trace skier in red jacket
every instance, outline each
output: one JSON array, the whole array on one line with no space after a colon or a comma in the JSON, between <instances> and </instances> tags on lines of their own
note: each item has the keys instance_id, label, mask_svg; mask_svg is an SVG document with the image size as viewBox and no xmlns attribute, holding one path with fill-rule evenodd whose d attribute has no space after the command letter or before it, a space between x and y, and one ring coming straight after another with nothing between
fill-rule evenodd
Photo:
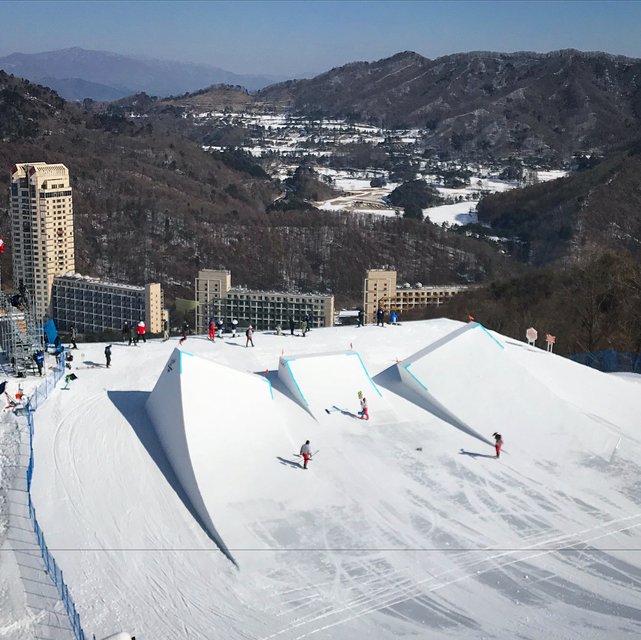
<instances>
[{"instance_id":1,"label":"skier in red jacket","mask_svg":"<svg viewBox=\"0 0 641 640\"><path fill-rule=\"evenodd\" d=\"M209 339L215 342L216 323L214 319L215 318L210 318L209 323Z\"/></svg>"},{"instance_id":2,"label":"skier in red jacket","mask_svg":"<svg viewBox=\"0 0 641 640\"><path fill-rule=\"evenodd\" d=\"M500 433L496 432L493 435L495 440L495 444L496 458L500 458L500 451L502 447L503 443L502 437Z\"/></svg>"}]
</instances>

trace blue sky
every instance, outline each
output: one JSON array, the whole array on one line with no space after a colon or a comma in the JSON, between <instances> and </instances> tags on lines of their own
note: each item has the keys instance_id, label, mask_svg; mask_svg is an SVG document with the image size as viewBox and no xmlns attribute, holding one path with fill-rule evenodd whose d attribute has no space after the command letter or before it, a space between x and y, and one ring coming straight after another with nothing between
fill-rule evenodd
<instances>
[{"instance_id":1,"label":"blue sky","mask_svg":"<svg viewBox=\"0 0 641 640\"><path fill-rule=\"evenodd\" d=\"M414 2L309 1L165 2L40 1L0 2L0 56L17 51L27 53L59 49L73 46L216 65L238 73L261 73L287 75L323 71L350 61L379 59L409 49L431 58L451 53L475 50L517 51L522 50L543 51L572 48L641 57L641 2L631 0L582 2L517 1L489 2L482 1Z\"/></svg>"}]
</instances>

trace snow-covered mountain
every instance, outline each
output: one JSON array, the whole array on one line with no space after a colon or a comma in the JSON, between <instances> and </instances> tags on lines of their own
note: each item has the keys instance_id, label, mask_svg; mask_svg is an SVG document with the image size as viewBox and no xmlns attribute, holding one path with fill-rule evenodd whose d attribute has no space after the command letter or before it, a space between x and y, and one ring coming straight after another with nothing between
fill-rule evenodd
<instances>
[{"instance_id":1,"label":"snow-covered mountain","mask_svg":"<svg viewBox=\"0 0 641 640\"><path fill-rule=\"evenodd\" d=\"M256 333L256 347L245 348L245 336L208 341L202 336L130 347L114 343L111 369L102 368L104 344L80 344L73 366L78 378L67 391L55 391L36 413L34 501L50 547L63 569L86 630L102 637L123 629L142 639L211 638L247 639L538 638L637 637L641 631L641 523L639 387L630 379L604 374L472 325L439 319L384 327L313 329L306 337ZM316 454L305 472L294 455L308 438ZM369 396L371 420L358 420L358 390ZM506 445L496 460L491 435L500 430ZM212 524L228 551L226 556L211 531Z\"/></svg>"}]
</instances>

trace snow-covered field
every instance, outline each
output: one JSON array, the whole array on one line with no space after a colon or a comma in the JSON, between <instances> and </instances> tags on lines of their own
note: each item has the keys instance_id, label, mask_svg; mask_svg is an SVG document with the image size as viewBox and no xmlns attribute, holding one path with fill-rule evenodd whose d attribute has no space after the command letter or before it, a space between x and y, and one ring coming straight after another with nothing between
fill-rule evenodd
<instances>
[{"instance_id":1,"label":"snow-covered field","mask_svg":"<svg viewBox=\"0 0 641 640\"><path fill-rule=\"evenodd\" d=\"M112 369L101 368L103 344L80 345L75 380L68 391L57 390L36 413L34 499L48 542L65 574L86 630L100 637L125 629L141 640L192 638L266 639L519 638L637 638L641 632L641 434L638 427L641 403L638 385L622 377L603 374L535 348L473 328L450 338L461 322L438 320L384 327L314 329L306 338L256 333L256 348L244 349L244 339L189 337L183 358L213 360L216 366L191 369L182 382L189 390L153 394L169 408L181 405L188 439L168 456L190 450L207 513L238 567L221 553L168 461L144 407L177 346L176 339L132 347L114 344ZM333 359L310 358L290 369L300 390L278 375L279 358L353 350L359 353L371 379L327 370ZM261 391L224 374L224 367L266 378L272 383L273 399L266 403ZM410 366L420 394L401 382L396 364L430 345L436 347ZM370 422L357 420L357 386L372 397ZM305 472L294 455L307 438L318 452ZM498 461L489 440L496 429L502 432L506 448ZM300 401L308 393L310 408Z\"/></svg>"}]
</instances>

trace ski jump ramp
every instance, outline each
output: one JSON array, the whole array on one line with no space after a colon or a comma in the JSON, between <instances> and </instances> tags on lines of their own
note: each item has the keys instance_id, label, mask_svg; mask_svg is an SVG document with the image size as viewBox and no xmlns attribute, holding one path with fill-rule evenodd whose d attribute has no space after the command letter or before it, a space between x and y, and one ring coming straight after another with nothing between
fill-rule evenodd
<instances>
[{"instance_id":1,"label":"ski jump ramp","mask_svg":"<svg viewBox=\"0 0 641 640\"><path fill-rule=\"evenodd\" d=\"M225 502L233 499L234 485L243 482L232 475L237 466L246 456L248 444L267 447L269 442L280 438L277 430L279 421L274 406L271 384L265 377L236 370L175 348L146 403L146 409L166 455L181 486L210 536L229 559L235 561L214 522Z\"/></svg>"},{"instance_id":2,"label":"ski jump ramp","mask_svg":"<svg viewBox=\"0 0 641 640\"><path fill-rule=\"evenodd\" d=\"M278 377L297 401L302 406L318 421L326 420L329 414L340 413L356 417L360 407L358 393L362 392L368 402L370 421L374 423L391 422L395 418L381 391L372 379L359 354L354 351L342 351L325 354L313 354L289 357L281 357L279 362Z\"/></svg>"},{"instance_id":3,"label":"ski jump ramp","mask_svg":"<svg viewBox=\"0 0 641 640\"><path fill-rule=\"evenodd\" d=\"M601 424L596 428L589 427L586 415L558 395L513 358L500 340L478 323L468 323L397 364L402 383L419 397L423 406L470 435L491 443L493 432L500 431L504 436L509 453L509 438L517 438L519 432L527 431L540 434L542 448L547 456L554 447L549 444L560 439L573 441L576 449L603 457L609 456L616 445L619 435ZM531 357L559 357L537 349ZM525 393L529 404L522 401Z\"/></svg>"}]
</instances>

